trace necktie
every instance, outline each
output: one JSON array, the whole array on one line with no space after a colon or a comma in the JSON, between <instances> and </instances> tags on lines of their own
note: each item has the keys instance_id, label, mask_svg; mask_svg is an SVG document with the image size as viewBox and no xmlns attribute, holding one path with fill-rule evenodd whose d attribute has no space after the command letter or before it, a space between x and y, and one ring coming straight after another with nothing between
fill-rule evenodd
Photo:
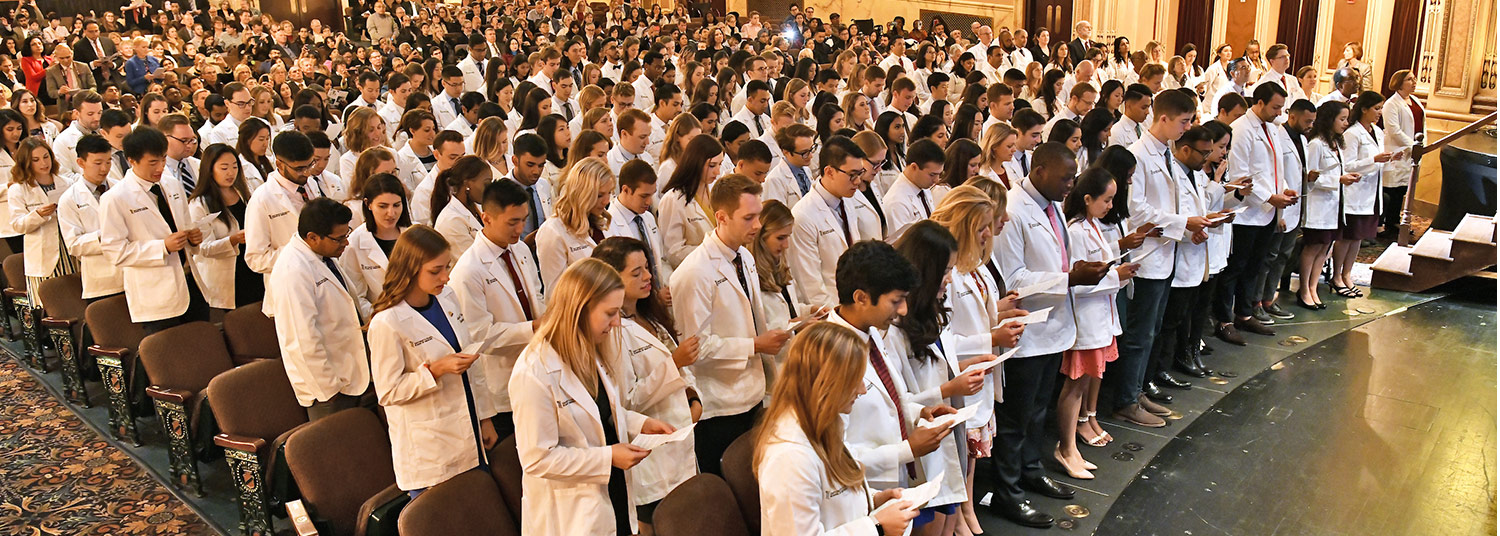
<instances>
[{"instance_id":1,"label":"necktie","mask_svg":"<svg viewBox=\"0 0 1500 536\"><path fill-rule=\"evenodd\" d=\"M123 151L117 151L115 154L116 160L120 167L122 174L129 171L130 167Z\"/></svg>"},{"instance_id":2,"label":"necktie","mask_svg":"<svg viewBox=\"0 0 1500 536\"><path fill-rule=\"evenodd\" d=\"M485 60L476 60L475 63L476 67L481 78L483 77L485 70Z\"/></svg>"},{"instance_id":3,"label":"necktie","mask_svg":"<svg viewBox=\"0 0 1500 536\"><path fill-rule=\"evenodd\" d=\"M1141 134L1141 131L1140 124L1135 122L1134 127L1135 137L1139 138Z\"/></svg>"},{"instance_id":4,"label":"necktie","mask_svg":"<svg viewBox=\"0 0 1500 536\"><path fill-rule=\"evenodd\" d=\"M458 98L449 98L455 115L461 115L462 112L459 100Z\"/></svg>"},{"instance_id":5,"label":"necktie","mask_svg":"<svg viewBox=\"0 0 1500 536\"><path fill-rule=\"evenodd\" d=\"M798 186L800 193L805 196L811 187L810 182L805 170L800 166L790 166L790 168Z\"/></svg>"},{"instance_id":6,"label":"necktie","mask_svg":"<svg viewBox=\"0 0 1500 536\"><path fill-rule=\"evenodd\" d=\"M194 177L191 174L188 166L185 161L179 161L178 168L178 173L179 181L184 185L184 190L189 192L194 191L196 186Z\"/></svg>"},{"instance_id":7,"label":"necktie","mask_svg":"<svg viewBox=\"0 0 1500 536\"><path fill-rule=\"evenodd\" d=\"M78 87L75 70L70 65L65 69L67 77L67 84L69 88L79 89Z\"/></svg>"},{"instance_id":8,"label":"necktie","mask_svg":"<svg viewBox=\"0 0 1500 536\"><path fill-rule=\"evenodd\" d=\"M900 399L900 394L897 390L889 370L880 352L872 341L870 348L870 362L895 407L900 426L902 440L908 439L907 422L904 416L904 411ZM916 478L916 470L914 462L905 464L907 473L910 478Z\"/></svg>"},{"instance_id":9,"label":"necktie","mask_svg":"<svg viewBox=\"0 0 1500 536\"><path fill-rule=\"evenodd\" d=\"M340 284L342 288L348 291L347 283L332 258L328 257L322 257L322 261L328 269L329 269Z\"/></svg>"},{"instance_id":10,"label":"necktie","mask_svg":"<svg viewBox=\"0 0 1500 536\"><path fill-rule=\"evenodd\" d=\"M526 189L528 193L528 203L529 211L527 223L524 230L527 235L539 228L543 220L539 210L540 204L534 186L528 186Z\"/></svg>"},{"instance_id":11,"label":"necktie","mask_svg":"<svg viewBox=\"0 0 1500 536\"><path fill-rule=\"evenodd\" d=\"M95 189L95 195L96 199L100 197L109 190L108 181L107 177L103 182L99 183Z\"/></svg>"},{"instance_id":12,"label":"necktie","mask_svg":"<svg viewBox=\"0 0 1500 536\"><path fill-rule=\"evenodd\" d=\"M1062 267L1066 272L1070 267L1069 257L1063 231L1063 227L1059 218L1055 207L1055 203L1048 201L1044 210L1048 217L1061 251Z\"/></svg>"},{"instance_id":13,"label":"necktie","mask_svg":"<svg viewBox=\"0 0 1500 536\"><path fill-rule=\"evenodd\" d=\"M1270 152L1269 157L1273 167L1273 181L1274 189L1271 193L1271 195L1281 194L1283 189L1279 171L1278 154L1266 123L1262 120L1261 124L1268 148Z\"/></svg>"},{"instance_id":14,"label":"necktie","mask_svg":"<svg viewBox=\"0 0 1500 536\"><path fill-rule=\"evenodd\" d=\"M926 196L926 190L919 190L917 196L921 202L926 216L929 217L931 216L932 210L929 202Z\"/></svg>"},{"instance_id":15,"label":"necktie","mask_svg":"<svg viewBox=\"0 0 1500 536\"><path fill-rule=\"evenodd\" d=\"M633 223L646 250L646 254L648 262L648 266L653 276L659 275L656 273L654 252L651 243L650 236L644 224L643 216L638 214L633 217ZM657 280L658 289L663 282Z\"/></svg>"},{"instance_id":16,"label":"necktie","mask_svg":"<svg viewBox=\"0 0 1500 536\"><path fill-rule=\"evenodd\" d=\"M297 192L300 196L304 204L310 201L309 195L307 193L305 185L297 187Z\"/></svg>"},{"instance_id":17,"label":"necktie","mask_svg":"<svg viewBox=\"0 0 1500 536\"><path fill-rule=\"evenodd\" d=\"M783 286L781 290L781 294L788 307L789 317L794 318L798 317L794 302L791 297L787 286Z\"/></svg>"},{"instance_id":18,"label":"necktie","mask_svg":"<svg viewBox=\"0 0 1500 536\"><path fill-rule=\"evenodd\" d=\"M574 113L571 106L571 102L565 101L561 104L563 109L565 118L570 121L573 119Z\"/></svg>"},{"instance_id":19,"label":"necktie","mask_svg":"<svg viewBox=\"0 0 1500 536\"><path fill-rule=\"evenodd\" d=\"M852 235L847 216L843 206L842 200L840 200L834 209L840 220L844 236L846 240L846 247L853 245Z\"/></svg>"},{"instance_id":20,"label":"necktie","mask_svg":"<svg viewBox=\"0 0 1500 536\"><path fill-rule=\"evenodd\" d=\"M1029 162L1027 157L1027 153L1023 151L1020 153L1020 161L1023 173L1023 175L1029 175Z\"/></svg>"},{"instance_id":21,"label":"necktie","mask_svg":"<svg viewBox=\"0 0 1500 536\"><path fill-rule=\"evenodd\" d=\"M757 132L757 137L758 137L764 134L764 129L760 122L758 113L757 115L752 115L753 122Z\"/></svg>"},{"instance_id":22,"label":"necktie","mask_svg":"<svg viewBox=\"0 0 1500 536\"><path fill-rule=\"evenodd\" d=\"M96 58L99 59L103 59L106 57L100 45L98 40L93 40L92 43L95 50Z\"/></svg>"},{"instance_id":23,"label":"necktie","mask_svg":"<svg viewBox=\"0 0 1500 536\"><path fill-rule=\"evenodd\" d=\"M737 252L733 260L733 262L740 285L748 300L750 296L749 286L746 279L742 258Z\"/></svg>"},{"instance_id":24,"label":"necktie","mask_svg":"<svg viewBox=\"0 0 1500 536\"><path fill-rule=\"evenodd\" d=\"M157 208L172 234L177 232L177 227L170 207L159 184L153 184L148 191L155 197ZM179 263L185 260L180 250L176 253Z\"/></svg>"},{"instance_id":25,"label":"necktie","mask_svg":"<svg viewBox=\"0 0 1500 536\"><path fill-rule=\"evenodd\" d=\"M505 263L506 268L514 286L517 299L527 320L529 321L534 319L531 303L523 283L518 273L513 264L513 257L510 250L506 249L501 256Z\"/></svg>"}]
</instances>

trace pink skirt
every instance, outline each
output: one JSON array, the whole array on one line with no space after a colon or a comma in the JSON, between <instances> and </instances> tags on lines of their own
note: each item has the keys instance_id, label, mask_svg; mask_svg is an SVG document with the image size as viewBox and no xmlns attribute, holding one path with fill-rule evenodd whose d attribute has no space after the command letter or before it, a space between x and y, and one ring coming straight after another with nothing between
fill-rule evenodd
<instances>
[{"instance_id":1,"label":"pink skirt","mask_svg":"<svg viewBox=\"0 0 1500 536\"><path fill-rule=\"evenodd\" d=\"M1112 340L1108 346L1100 348L1087 350L1065 350L1060 373L1075 381L1086 375L1098 378L1102 378L1106 363L1115 361L1119 356L1116 342Z\"/></svg>"}]
</instances>

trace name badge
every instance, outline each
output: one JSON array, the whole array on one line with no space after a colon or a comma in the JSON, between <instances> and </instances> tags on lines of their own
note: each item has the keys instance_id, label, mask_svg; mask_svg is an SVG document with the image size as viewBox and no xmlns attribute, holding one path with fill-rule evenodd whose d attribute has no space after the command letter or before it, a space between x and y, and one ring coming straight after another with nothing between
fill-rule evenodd
<instances>
[{"instance_id":1,"label":"name badge","mask_svg":"<svg viewBox=\"0 0 1500 536\"><path fill-rule=\"evenodd\" d=\"M413 349L423 344L434 340L434 337L430 336L421 339L408 342Z\"/></svg>"},{"instance_id":2,"label":"name badge","mask_svg":"<svg viewBox=\"0 0 1500 536\"><path fill-rule=\"evenodd\" d=\"M647 345L633 348L628 351L628 355L633 356L637 355L651 348L651 345Z\"/></svg>"},{"instance_id":3,"label":"name badge","mask_svg":"<svg viewBox=\"0 0 1500 536\"><path fill-rule=\"evenodd\" d=\"M830 234L831 234L835 231L832 229L824 229L819 231L819 237L824 236Z\"/></svg>"},{"instance_id":4,"label":"name badge","mask_svg":"<svg viewBox=\"0 0 1500 536\"><path fill-rule=\"evenodd\" d=\"M714 285L718 285L727 282L727 277L723 277L714 281Z\"/></svg>"},{"instance_id":5,"label":"name badge","mask_svg":"<svg viewBox=\"0 0 1500 536\"><path fill-rule=\"evenodd\" d=\"M267 218L271 219L275 219L288 215L291 211L283 211L278 213L272 214Z\"/></svg>"},{"instance_id":6,"label":"name badge","mask_svg":"<svg viewBox=\"0 0 1500 536\"><path fill-rule=\"evenodd\" d=\"M575 403L575 399L570 398L569 399L556 402L557 407L560 409L564 408Z\"/></svg>"},{"instance_id":7,"label":"name badge","mask_svg":"<svg viewBox=\"0 0 1500 536\"><path fill-rule=\"evenodd\" d=\"M142 207L140 208L132 209L128 212L133 215L148 210L148 208L146 207Z\"/></svg>"}]
</instances>

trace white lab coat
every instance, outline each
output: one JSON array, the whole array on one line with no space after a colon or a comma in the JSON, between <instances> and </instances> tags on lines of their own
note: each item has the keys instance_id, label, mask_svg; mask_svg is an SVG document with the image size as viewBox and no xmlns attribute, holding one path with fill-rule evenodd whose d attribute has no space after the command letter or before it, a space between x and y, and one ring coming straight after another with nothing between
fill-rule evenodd
<instances>
[{"instance_id":1,"label":"white lab coat","mask_svg":"<svg viewBox=\"0 0 1500 536\"><path fill-rule=\"evenodd\" d=\"M267 177L244 155L240 155L240 164L248 190L254 192L267 182Z\"/></svg>"},{"instance_id":2,"label":"white lab coat","mask_svg":"<svg viewBox=\"0 0 1500 536\"><path fill-rule=\"evenodd\" d=\"M562 218L550 218L541 225L536 234L536 253L541 270L543 285L551 288L563 272L574 262L589 257L597 244L593 238L587 234L581 235L574 234L565 227Z\"/></svg>"},{"instance_id":3,"label":"white lab coat","mask_svg":"<svg viewBox=\"0 0 1500 536\"><path fill-rule=\"evenodd\" d=\"M941 396L941 385L959 374L959 362L952 351L957 342L953 332L945 326L939 334L941 344L929 344L926 348L935 358L925 355L913 355L906 333L896 326L886 332L886 347L902 365L903 378L910 392L911 401L924 406L930 406L949 402L956 408L964 407L962 395L945 400ZM967 490L965 478L966 460L964 449L957 441L964 436L961 428L954 428L953 433L941 440L937 450L920 458L923 474L928 480L942 474L939 495L927 504L933 506L962 503L967 500ZM987 377L985 384L993 383Z\"/></svg>"},{"instance_id":4,"label":"white lab coat","mask_svg":"<svg viewBox=\"0 0 1500 536\"><path fill-rule=\"evenodd\" d=\"M107 256L121 269L132 322L142 323L180 316L187 310L189 298L184 263L178 262L179 252L167 252L163 241L172 231L158 210L155 198L149 190L152 184L140 178L132 171L127 178L104 194L100 199L101 229L101 246ZM160 186L174 220L184 226L190 222L186 198L178 182L161 180ZM189 258L197 247L190 246L179 251L183 258ZM201 278L194 276L197 285L202 286Z\"/></svg>"},{"instance_id":5,"label":"white lab coat","mask_svg":"<svg viewBox=\"0 0 1500 536\"><path fill-rule=\"evenodd\" d=\"M781 202L788 207L795 207L805 194L801 190L791 169L791 164L783 157L770 171L767 175L763 185L764 191L763 200L769 200L773 199ZM818 181L810 171L806 173L809 187Z\"/></svg>"},{"instance_id":6,"label":"white lab coat","mask_svg":"<svg viewBox=\"0 0 1500 536\"><path fill-rule=\"evenodd\" d=\"M611 447L607 445L600 411L589 388L565 366L555 350L544 340L536 339L522 353L509 384L513 404L518 454L523 471L522 532L529 535L546 536L603 536L616 534L614 509L607 489L612 469ZM617 383L600 368L598 373L613 416L616 437L624 444L639 433L646 419L644 415L624 408ZM628 507L632 528L636 521L635 509Z\"/></svg>"},{"instance_id":7,"label":"white lab coat","mask_svg":"<svg viewBox=\"0 0 1500 536\"><path fill-rule=\"evenodd\" d=\"M1323 138L1313 138L1306 143L1305 150L1309 172L1316 171L1320 174L1315 180L1308 183L1308 191L1303 202L1306 209L1304 229L1331 230L1338 229L1341 222L1343 186L1339 180L1346 172L1340 151L1329 147Z\"/></svg>"},{"instance_id":8,"label":"white lab coat","mask_svg":"<svg viewBox=\"0 0 1500 536\"><path fill-rule=\"evenodd\" d=\"M92 193L93 185L81 177L69 187L59 201L58 222L68 252L79 259L82 284L82 297L87 299L116 294L123 291L124 283L121 271L103 251L101 242L99 202ZM117 186L118 181L107 181L110 188ZM6 228L10 222L5 218Z\"/></svg>"},{"instance_id":9,"label":"white lab coat","mask_svg":"<svg viewBox=\"0 0 1500 536\"><path fill-rule=\"evenodd\" d=\"M854 223L863 239L886 240L885 229L881 213L877 212L871 199L865 196L867 192L873 192L877 201L881 195L872 183L863 191L858 191L848 200L853 206Z\"/></svg>"},{"instance_id":10,"label":"white lab coat","mask_svg":"<svg viewBox=\"0 0 1500 536\"><path fill-rule=\"evenodd\" d=\"M616 198L610 202L608 209L611 219L604 233L608 237L619 236L633 238L646 242L655 258L651 261L656 270L654 281L657 286L667 285L670 280L672 268L666 261L661 232L657 224L656 216L649 211L638 215L622 205ZM646 231L646 236L642 237L634 221L639 216Z\"/></svg>"},{"instance_id":11,"label":"white lab coat","mask_svg":"<svg viewBox=\"0 0 1500 536\"><path fill-rule=\"evenodd\" d=\"M407 188L409 192L414 190L428 173L428 169L422 163L409 143L403 143L396 153L397 170L395 174Z\"/></svg>"},{"instance_id":12,"label":"white lab coat","mask_svg":"<svg viewBox=\"0 0 1500 536\"><path fill-rule=\"evenodd\" d=\"M76 146L80 139L87 134L79 124L76 120L54 138L51 144L52 151L59 168L58 175L76 175L82 171L77 162ZM10 176L6 175L7 182ZM204 148L209 144L205 143Z\"/></svg>"},{"instance_id":13,"label":"white lab coat","mask_svg":"<svg viewBox=\"0 0 1500 536\"><path fill-rule=\"evenodd\" d=\"M1160 246L1160 250L1144 258L1134 259L1141 264L1137 277L1155 280L1164 280L1170 277L1174 268L1175 251L1178 242L1190 239L1186 229L1187 218L1203 214L1180 213L1179 196L1180 181L1176 178L1185 172L1175 165L1175 158L1164 155L1168 148L1147 131L1140 139L1129 148L1137 161L1129 192L1129 207L1133 224L1151 223L1164 230L1161 237L1148 237L1142 247L1143 252ZM1167 167L1166 158L1172 158L1174 163L1172 167ZM1044 225L1048 224L1044 214L1040 221Z\"/></svg>"},{"instance_id":14,"label":"white lab coat","mask_svg":"<svg viewBox=\"0 0 1500 536\"><path fill-rule=\"evenodd\" d=\"M762 454L755 472L761 485L759 492L762 533L772 535L872 536L877 534L876 521L871 515L873 491L863 485L858 488L848 488L828 483L824 464L793 414L787 413L764 425L774 427L771 439L762 448Z\"/></svg>"},{"instance_id":15,"label":"white lab coat","mask_svg":"<svg viewBox=\"0 0 1500 536\"><path fill-rule=\"evenodd\" d=\"M625 408L659 420L677 428L687 427L693 423L686 390L691 384L672 360L672 349L635 319L624 319L621 327L612 330L611 340L615 363L619 366ZM698 473L693 438L690 433L685 440L662 445L629 472L632 500L635 505L649 504L662 499L674 488Z\"/></svg>"},{"instance_id":16,"label":"white lab coat","mask_svg":"<svg viewBox=\"0 0 1500 536\"><path fill-rule=\"evenodd\" d=\"M269 187L254 189L247 203L245 221L242 226L246 233L244 247L247 266L252 270L267 275L265 279L267 311L275 310L269 303L273 298L269 273L274 266L279 250L288 243L298 238L297 228L301 211L306 203L296 190L297 185L286 179L278 172L273 172L270 177ZM311 182L303 185L309 199L322 195Z\"/></svg>"},{"instance_id":17,"label":"white lab coat","mask_svg":"<svg viewBox=\"0 0 1500 536\"><path fill-rule=\"evenodd\" d=\"M739 414L750 410L762 401L766 388L762 356L754 351L754 337L766 330L757 286L758 276L753 256L744 246L738 248L747 284L751 290L748 296L736 281L738 276L733 261L735 254L713 233L709 233L701 244L686 257L673 274L671 282L672 305L679 332L700 336L700 358L688 368L699 387L703 405L702 419ZM742 314L724 314L728 311Z\"/></svg>"},{"instance_id":18,"label":"white lab coat","mask_svg":"<svg viewBox=\"0 0 1500 536\"><path fill-rule=\"evenodd\" d=\"M356 224L349 237L349 241L339 261L345 275L353 279L360 279L364 292L355 297L362 318L368 318L372 305L379 297L383 291L384 279L388 263L388 258L377 242L372 232L363 224Z\"/></svg>"},{"instance_id":19,"label":"white lab coat","mask_svg":"<svg viewBox=\"0 0 1500 536\"><path fill-rule=\"evenodd\" d=\"M29 277L50 277L61 261L61 256L70 253L63 251L57 213L44 217L36 213L40 208L56 202L61 207L61 199L73 181L69 176L53 176L54 189L49 193L36 184L10 183L8 187L9 220L14 230L23 233L25 275ZM22 282L12 282L13 286Z\"/></svg>"},{"instance_id":20,"label":"white lab coat","mask_svg":"<svg viewBox=\"0 0 1500 536\"><path fill-rule=\"evenodd\" d=\"M1194 171L1194 177L1189 177L1178 161L1174 158L1174 177L1177 182L1177 210L1179 214L1196 215L1206 215L1210 210L1211 188L1223 192L1222 186L1210 183L1206 174ZM1171 286L1175 288L1188 288L1197 286L1205 282L1210 274L1207 263L1208 249L1207 242L1195 245L1189 237L1175 244L1175 258L1171 260L1176 264ZM1090 291L1089 287L1080 287L1075 290L1075 296L1081 296ZM1106 286L1106 282L1101 282L1098 286ZM1077 252L1069 251L1076 257ZM1292 159L1296 160L1296 155L1292 154ZM1116 274L1111 270L1110 275ZM1285 141L1290 145L1290 140Z\"/></svg>"},{"instance_id":21,"label":"white lab coat","mask_svg":"<svg viewBox=\"0 0 1500 536\"><path fill-rule=\"evenodd\" d=\"M1403 100L1399 94L1393 94L1385 103L1382 109L1382 116L1384 128L1383 151L1392 153L1409 148L1416 143L1415 136L1424 132L1416 132L1415 121L1409 102L1415 102L1417 107L1425 110L1415 96ZM1395 187L1408 185L1412 174L1413 163L1411 156L1383 163L1382 187Z\"/></svg>"},{"instance_id":22,"label":"white lab coat","mask_svg":"<svg viewBox=\"0 0 1500 536\"><path fill-rule=\"evenodd\" d=\"M670 177L670 170L659 168L654 155L648 152L637 155L632 155L624 151L623 147L616 141L614 146L606 155L606 160L612 172L618 176L624 164L635 159L641 159L659 169L658 176L658 186L663 188Z\"/></svg>"},{"instance_id":23,"label":"white lab coat","mask_svg":"<svg viewBox=\"0 0 1500 536\"><path fill-rule=\"evenodd\" d=\"M1374 161L1374 157L1381 152L1380 140L1383 135L1380 128L1373 124L1369 126L1373 131L1368 131L1358 123L1353 121L1344 132L1344 148L1341 152L1345 168L1349 172L1362 173L1359 181L1344 188L1343 205L1345 215L1379 215L1381 210L1380 189L1382 183L1381 172L1382 165Z\"/></svg>"},{"instance_id":24,"label":"white lab coat","mask_svg":"<svg viewBox=\"0 0 1500 536\"><path fill-rule=\"evenodd\" d=\"M478 92L482 93L485 86L484 77L475 59L471 56L463 59L458 62L458 67L463 72L464 92Z\"/></svg>"},{"instance_id":25,"label":"white lab coat","mask_svg":"<svg viewBox=\"0 0 1500 536\"><path fill-rule=\"evenodd\" d=\"M889 371L895 393L889 392L873 366L864 367L863 381L865 385L865 393L857 396L849 414L848 421L859 425L845 427L845 442L850 452L861 464L868 485L876 489L888 489L912 485L903 465L918 461L909 442L903 439L903 430L910 430L923 409L922 405L914 402L904 379L905 361L890 351L879 331L872 327L863 332L856 329L835 311L827 317L830 322L853 330L877 351ZM897 404L899 400L905 421L898 418Z\"/></svg>"},{"instance_id":26,"label":"white lab coat","mask_svg":"<svg viewBox=\"0 0 1500 536\"><path fill-rule=\"evenodd\" d=\"M1280 192L1287 187L1287 171L1280 165L1280 151L1291 142L1276 134L1278 125L1263 121L1251 111L1242 116L1231 125L1232 133L1230 152L1228 156L1226 181L1248 176L1252 177L1253 187L1240 205L1248 208L1236 216L1234 225L1262 226L1272 222L1276 208L1268 202L1270 196ZM1266 137L1269 130L1271 137Z\"/></svg>"},{"instance_id":27,"label":"white lab coat","mask_svg":"<svg viewBox=\"0 0 1500 536\"><path fill-rule=\"evenodd\" d=\"M387 417L397 486L404 490L425 489L478 466L481 461L474 432L475 424L470 418L462 375L452 374L435 379L426 365L469 347L473 341L452 289L446 288L435 297L452 329L460 347L453 348L441 332L405 301L376 314L369 324L370 364L376 392ZM466 371L471 387L476 417L482 420L495 416L493 399L487 387L486 367L478 361Z\"/></svg>"},{"instance_id":28,"label":"white lab coat","mask_svg":"<svg viewBox=\"0 0 1500 536\"><path fill-rule=\"evenodd\" d=\"M972 272L964 274L955 268L947 293L952 312L947 329L953 333L953 344L951 351L955 362L986 354L998 353L999 348L991 345L991 329L997 325L999 301L1004 289L1004 283L995 281L989 270L982 265ZM993 416L996 386L1000 380L1000 374L992 374L983 383L979 392L963 397L965 406L979 405L975 415L965 421L965 427L978 430L988 423Z\"/></svg>"},{"instance_id":29,"label":"white lab coat","mask_svg":"<svg viewBox=\"0 0 1500 536\"><path fill-rule=\"evenodd\" d=\"M675 270L680 268L686 257L701 244L706 236L712 233L714 222L697 201L686 199L681 191L675 190L664 193L657 208L660 227L661 239L664 250L664 257L668 266Z\"/></svg>"},{"instance_id":30,"label":"white lab coat","mask_svg":"<svg viewBox=\"0 0 1500 536\"><path fill-rule=\"evenodd\" d=\"M510 412L512 407L508 383L521 352L533 337L533 321L527 319L512 279L501 257L504 251L510 251L517 275L521 280L534 317L539 318L545 310L545 300L534 260L528 247L519 242L503 249L480 232L471 247L457 258L450 280L473 340L480 341L490 389L498 412Z\"/></svg>"},{"instance_id":31,"label":"white lab coat","mask_svg":"<svg viewBox=\"0 0 1500 536\"><path fill-rule=\"evenodd\" d=\"M434 228L448 240L453 254L461 254L469 248L482 227L480 220L467 210L457 198L452 198L437 217L435 221Z\"/></svg>"},{"instance_id":32,"label":"white lab coat","mask_svg":"<svg viewBox=\"0 0 1500 536\"><path fill-rule=\"evenodd\" d=\"M1076 287L1075 292L1075 315L1078 324L1087 328L1079 330L1072 350L1092 350L1109 346L1123 331L1115 295L1123 288L1116 272L1111 267L1109 275L1097 285ZM1091 218L1071 221L1067 229L1072 247L1069 252L1073 261L1106 261L1119 255L1118 244L1106 234L1106 229L1114 227Z\"/></svg>"},{"instance_id":33,"label":"white lab coat","mask_svg":"<svg viewBox=\"0 0 1500 536\"><path fill-rule=\"evenodd\" d=\"M452 99L457 99L462 96L451 96L444 92L436 96L431 98L431 103L437 124L444 125L448 125L461 115L461 110L454 106Z\"/></svg>"},{"instance_id":34,"label":"white lab coat","mask_svg":"<svg viewBox=\"0 0 1500 536\"><path fill-rule=\"evenodd\" d=\"M1146 133L1146 126L1133 120L1122 114L1121 118L1111 127L1108 145L1118 145L1129 148Z\"/></svg>"},{"instance_id":35,"label":"white lab coat","mask_svg":"<svg viewBox=\"0 0 1500 536\"><path fill-rule=\"evenodd\" d=\"M888 223L887 239L894 243L912 225L931 216L931 211L936 209L942 198L942 194L932 189L922 189L903 176L894 182L884 196L884 208ZM922 199L926 200L925 206Z\"/></svg>"},{"instance_id":36,"label":"white lab coat","mask_svg":"<svg viewBox=\"0 0 1500 536\"><path fill-rule=\"evenodd\" d=\"M433 222L433 216L431 212L431 200L436 183L436 177L441 171L435 168L423 177L411 191L410 200L408 208L412 222L431 226Z\"/></svg>"},{"instance_id":37,"label":"white lab coat","mask_svg":"<svg viewBox=\"0 0 1500 536\"><path fill-rule=\"evenodd\" d=\"M821 184L815 184L811 193L792 208L794 223L790 246L786 254L792 274L805 294L808 302L816 306L837 305L838 299L835 283L835 272L839 256L852 245L844 236L844 224L825 200L824 195L830 195ZM865 236L857 222L853 203L851 199L840 200L846 215L850 236L854 242L877 237Z\"/></svg>"},{"instance_id":38,"label":"white lab coat","mask_svg":"<svg viewBox=\"0 0 1500 536\"><path fill-rule=\"evenodd\" d=\"M210 307L221 309L234 309L236 302L235 286L236 260L240 252L240 246L231 243L230 237L241 229L240 223L234 219L233 214L227 214L232 223L226 224L217 216L203 228L203 240L198 249L199 254L194 256L197 272L203 276L204 297ZM189 201L189 213L194 222L210 213L202 197Z\"/></svg>"},{"instance_id":39,"label":"white lab coat","mask_svg":"<svg viewBox=\"0 0 1500 536\"><path fill-rule=\"evenodd\" d=\"M999 264L1006 283L1012 288L1023 288L1067 272L1070 268L1062 265L1062 250L1049 219L1033 195L1029 177L1017 185L1008 198L1007 209L1012 221L995 237L999 243ZM1021 337L1016 359L1057 353L1073 347L1077 330L1073 308L1073 292L1064 276L1045 291L1022 299L1020 307L1028 311L1053 308L1046 321L1026 326L1025 334ZM1061 221L1061 207L1056 207L1058 217ZM1062 229L1064 241L1067 229Z\"/></svg>"},{"instance_id":40,"label":"white lab coat","mask_svg":"<svg viewBox=\"0 0 1500 536\"><path fill-rule=\"evenodd\" d=\"M355 300L317 255L308 248L304 240L298 239L286 246L284 255L279 256L269 279L275 284L267 289L268 298L273 291L281 294L274 300L267 300L276 310L265 309L266 314L274 318L284 366L300 404L308 408L316 401L326 401L339 394L359 396L368 389L371 379L370 365L366 358L364 334ZM352 284L360 279L344 272L344 280Z\"/></svg>"},{"instance_id":41,"label":"white lab coat","mask_svg":"<svg viewBox=\"0 0 1500 536\"><path fill-rule=\"evenodd\" d=\"M790 329L792 319L798 316L804 316L814 311L816 307L805 302L795 280L788 280L785 297L781 292L768 291L763 288L759 289L762 317L767 330ZM766 374L766 395L769 397L781 365L785 362L790 345L786 344L776 355L763 357L762 364ZM758 282L751 282L753 291L759 286ZM789 305L788 298L792 301Z\"/></svg>"}]
</instances>

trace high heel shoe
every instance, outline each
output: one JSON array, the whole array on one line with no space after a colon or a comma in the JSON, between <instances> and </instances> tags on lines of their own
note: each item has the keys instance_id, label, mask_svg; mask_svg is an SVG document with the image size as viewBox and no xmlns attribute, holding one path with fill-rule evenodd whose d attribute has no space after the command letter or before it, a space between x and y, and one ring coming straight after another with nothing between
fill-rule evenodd
<instances>
[{"instance_id":1,"label":"high heel shoe","mask_svg":"<svg viewBox=\"0 0 1500 536\"><path fill-rule=\"evenodd\" d=\"M1061 453L1059 448L1055 448L1054 453L1054 459L1060 464L1067 475L1072 478L1080 480L1090 480L1094 479L1094 475L1087 469L1076 470L1067 463Z\"/></svg>"},{"instance_id":2,"label":"high heel shoe","mask_svg":"<svg viewBox=\"0 0 1500 536\"><path fill-rule=\"evenodd\" d=\"M1316 311L1320 309L1319 304L1315 303L1310 303L1303 300L1301 296L1298 296L1297 301L1298 305L1303 308Z\"/></svg>"}]
</instances>

